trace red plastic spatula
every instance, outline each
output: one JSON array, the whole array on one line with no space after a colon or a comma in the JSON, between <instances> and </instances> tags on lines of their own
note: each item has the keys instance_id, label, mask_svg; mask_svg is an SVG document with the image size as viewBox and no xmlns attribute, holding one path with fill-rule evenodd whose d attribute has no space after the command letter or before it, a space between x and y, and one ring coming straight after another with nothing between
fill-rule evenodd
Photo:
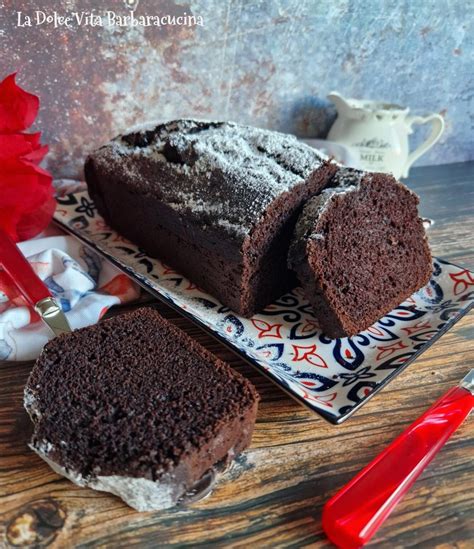
<instances>
[{"instance_id":1,"label":"red plastic spatula","mask_svg":"<svg viewBox=\"0 0 474 549\"><path fill-rule=\"evenodd\" d=\"M354 549L362 546L368 542L387 518L396 505L436 454L471 412L474 406L474 369L457 386L449 390L442 397L333 497L324 506L322 521L324 530L331 541L342 549Z\"/></svg>"},{"instance_id":2,"label":"red plastic spatula","mask_svg":"<svg viewBox=\"0 0 474 549\"><path fill-rule=\"evenodd\" d=\"M44 283L36 274L29 263L16 245L6 232L0 228L0 265L27 301L36 311L56 335L66 332L70 332L71 330L65 315Z\"/></svg>"}]
</instances>

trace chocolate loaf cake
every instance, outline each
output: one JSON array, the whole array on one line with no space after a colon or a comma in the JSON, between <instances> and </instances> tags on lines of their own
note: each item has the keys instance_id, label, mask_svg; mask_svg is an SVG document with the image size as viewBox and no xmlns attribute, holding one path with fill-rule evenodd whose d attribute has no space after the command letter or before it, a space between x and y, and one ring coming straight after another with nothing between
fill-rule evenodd
<instances>
[{"instance_id":1,"label":"chocolate loaf cake","mask_svg":"<svg viewBox=\"0 0 474 549\"><path fill-rule=\"evenodd\" d=\"M172 507L214 464L225 459L231 459L249 445L256 417L258 396L252 384L150 308L144 308L56 338L47 344L33 369L25 389L25 406L35 424L31 446L56 471L79 485L116 494L131 506L140 511Z\"/></svg>"},{"instance_id":2,"label":"chocolate loaf cake","mask_svg":"<svg viewBox=\"0 0 474 549\"><path fill-rule=\"evenodd\" d=\"M428 282L432 271L432 261L423 226L417 210L418 197L405 186L387 174L369 173L348 169L341 169L331 183L332 188L328 188L319 195L308 201L298 221L289 254L289 266L295 270L307 298L313 307L315 315L324 333L333 338L354 335L367 328Z\"/></svg>"},{"instance_id":3,"label":"chocolate loaf cake","mask_svg":"<svg viewBox=\"0 0 474 549\"><path fill-rule=\"evenodd\" d=\"M152 255L167 263L241 315L249 317L283 294L295 282L286 263L291 234L302 205L309 197L319 192L336 171L336 164L292 136L232 123L178 120L117 137L90 155L85 163L85 175L91 197L108 224Z\"/></svg>"}]
</instances>

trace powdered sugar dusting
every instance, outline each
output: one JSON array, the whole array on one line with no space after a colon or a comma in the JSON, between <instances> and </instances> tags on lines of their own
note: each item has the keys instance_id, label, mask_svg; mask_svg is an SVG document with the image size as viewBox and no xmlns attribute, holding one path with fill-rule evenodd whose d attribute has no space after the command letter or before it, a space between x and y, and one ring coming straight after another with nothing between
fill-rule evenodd
<instances>
[{"instance_id":1,"label":"powdered sugar dusting","mask_svg":"<svg viewBox=\"0 0 474 549\"><path fill-rule=\"evenodd\" d=\"M331 201L337 196L356 191L359 187L363 179L366 181L372 179L372 175L368 172L363 171L350 168L343 168L339 170L331 181L328 188L324 189L320 194L310 199L305 206L301 218L301 224L299 221L298 225L310 225L315 222L327 208ZM313 239L316 235L312 234Z\"/></svg>"},{"instance_id":2,"label":"powdered sugar dusting","mask_svg":"<svg viewBox=\"0 0 474 549\"><path fill-rule=\"evenodd\" d=\"M146 126L136 133L128 133L115 139L94 154L94 159L110 172L117 173L117 179L127 179L127 185L132 184L138 192L156 193L162 202L184 215L191 214L201 222L204 228L220 227L231 236L240 240L248 234L274 199L306 180L327 159L325 155L300 142L293 136L237 124L191 120L178 120L154 127Z\"/></svg>"},{"instance_id":3,"label":"powdered sugar dusting","mask_svg":"<svg viewBox=\"0 0 474 549\"><path fill-rule=\"evenodd\" d=\"M356 191L360 186L362 180L367 180L372 178L371 173L350 168L341 168L332 179L328 187L312 198L306 203L296 225L294 233L294 237L290 247L288 261L289 267L295 269L300 262L305 260L306 248L306 240L325 240L325 234L315 232L314 228L321 216L337 196Z\"/></svg>"}]
</instances>

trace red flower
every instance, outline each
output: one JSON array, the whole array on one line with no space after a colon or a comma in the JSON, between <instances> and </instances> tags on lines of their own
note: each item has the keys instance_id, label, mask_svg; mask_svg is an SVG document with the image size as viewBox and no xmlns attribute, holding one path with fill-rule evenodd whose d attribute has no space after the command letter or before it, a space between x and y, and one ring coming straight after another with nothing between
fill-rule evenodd
<instances>
[{"instance_id":1,"label":"red flower","mask_svg":"<svg viewBox=\"0 0 474 549\"><path fill-rule=\"evenodd\" d=\"M38 112L39 101L36 96L28 93L16 85L14 73L0 82L0 228L6 231L13 240L17 241L31 238L43 230L49 223L55 208L51 175L39 166L49 147L40 144L40 133L26 134L21 132L31 126Z\"/></svg>"}]
</instances>

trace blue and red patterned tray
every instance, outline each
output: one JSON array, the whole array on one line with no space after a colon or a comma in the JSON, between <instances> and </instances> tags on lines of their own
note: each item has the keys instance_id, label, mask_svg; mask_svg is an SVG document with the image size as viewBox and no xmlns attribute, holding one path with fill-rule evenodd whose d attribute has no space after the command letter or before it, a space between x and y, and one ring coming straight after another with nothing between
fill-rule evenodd
<instances>
[{"instance_id":1,"label":"blue and red patterned tray","mask_svg":"<svg viewBox=\"0 0 474 549\"><path fill-rule=\"evenodd\" d=\"M252 319L246 319L238 316L160 261L149 257L135 245L122 237L106 225L86 192L82 192L59 198L55 219L57 223L111 261L148 290L208 330L300 402L332 423L341 423L400 372L461 318L474 305L474 273L439 259L435 259L433 275L429 284L388 314L367 330L354 337L332 340L324 336L316 327L311 308L298 288L282 297Z\"/></svg>"}]
</instances>

